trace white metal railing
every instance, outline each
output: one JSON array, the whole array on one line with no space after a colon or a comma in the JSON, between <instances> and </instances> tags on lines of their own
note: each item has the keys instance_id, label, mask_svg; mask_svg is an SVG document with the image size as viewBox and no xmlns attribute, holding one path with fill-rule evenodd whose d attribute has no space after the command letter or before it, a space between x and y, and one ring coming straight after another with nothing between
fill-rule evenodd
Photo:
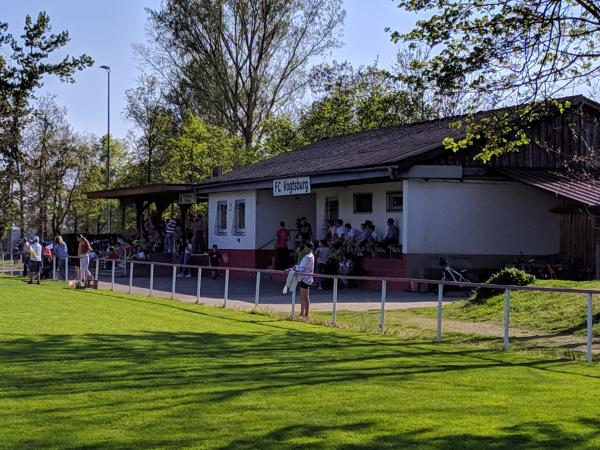
<instances>
[{"instance_id":1,"label":"white metal railing","mask_svg":"<svg viewBox=\"0 0 600 450\"><path fill-rule=\"evenodd\" d=\"M337 319L338 285L340 279L362 281L376 281L381 283L380 294L380 319L379 328L382 334L385 330L385 307L387 296L387 286L388 282L399 283L416 283L434 285L438 285L437 308L436 341L442 342L444 286L449 286L499 290L504 291L503 350L508 352L510 345L510 300L512 291L552 292L570 294L581 294L586 296L587 303L586 320L586 358L588 362L592 362L593 341L593 295L600 295L600 290L591 289L504 285L399 277L381 277L315 274L314 278L333 279L332 306L332 325L336 325ZM115 269L117 263L122 262L126 263L125 274L129 268L128 292L132 293L133 289L134 271L134 266L149 266L149 279L148 296L152 298L154 289L155 267L172 267L170 299L176 298L177 268L197 271L196 296L196 304L201 300L202 276L203 271L223 271L225 275L223 298L223 307L228 305L230 272L255 273L256 279L254 301L256 307L260 304L261 274L286 275L285 271L265 269L212 266L187 265L137 260L131 260L127 261L97 258L90 263L95 262L95 279L98 280L100 262L111 262L110 277L110 290L115 291ZM69 281L69 260L79 260L77 256L69 256L65 261L64 273L65 281ZM291 299L291 319L295 318L296 290L292 290ZM1 253L1 269L3 274L7 273L6 266L6 253ZM56 280L59 270L56 264L56 258L53 258L53 279ZM10 257L10 274L14 276L15 268L14 259Z\"/></svg>"}]
</instances>

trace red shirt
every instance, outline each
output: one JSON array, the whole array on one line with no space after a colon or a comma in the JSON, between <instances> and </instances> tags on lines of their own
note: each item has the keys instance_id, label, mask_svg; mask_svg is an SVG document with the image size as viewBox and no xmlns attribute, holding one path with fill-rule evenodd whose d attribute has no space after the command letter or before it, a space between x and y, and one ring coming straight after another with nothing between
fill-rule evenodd
<instances>
[{"instance_id":1,"label":"red shirt","mask_svg":"<svg viewBox=\"0 0 600 450\"><path fill-rule=\"evenodd\" d=\"M288 248L289 232L288 230L284 228L279 228L281 229L277 230L276 237L276 248Z\"/></svg>"}]
</instances>

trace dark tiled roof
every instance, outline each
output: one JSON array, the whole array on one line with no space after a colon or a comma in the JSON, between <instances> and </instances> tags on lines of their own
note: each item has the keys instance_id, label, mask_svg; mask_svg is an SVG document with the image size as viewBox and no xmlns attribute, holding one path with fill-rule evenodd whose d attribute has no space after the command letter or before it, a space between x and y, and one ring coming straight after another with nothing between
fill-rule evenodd
<instances>
[{"instance_id":1,"label":"dark tiled roof","mask_svg":"<svg viewBox=\"0 0 600 450\"><path fill-rule=\"evenodd\" d=\"M391 165L417 157L427 155L441 149L443 139L447 137L459 137L462 132L448 126L460 117L450 117L441 119L391 127L328 138L266 160L233 171L201 183L200 186L207 186L217 184L235 184L239 182L260 181L290 176L315 175L331 172L350 171L358 169ZM583 96L565 97L559 100L569 100L572 104L591 103L594 108L599 106ZM501 108L499 109L480 112L476 115L487 115L511 108Z\"/></svg>"},{"instance_id":2,"label":"dark tiled roof","mask_svg":"<svg viewBox=\"0 0 600 450\"><path fill-rule=\"evenodd\" d=\"M392 127L328 138L252 165L241 168L204 182L202 185L269 179L307 174L314 174L363 168L383 166L424 154L441 147L442 140L448 136L456 136L461 132L449 128L450 118L408 125Z\"/></svg>"}]
</instances>

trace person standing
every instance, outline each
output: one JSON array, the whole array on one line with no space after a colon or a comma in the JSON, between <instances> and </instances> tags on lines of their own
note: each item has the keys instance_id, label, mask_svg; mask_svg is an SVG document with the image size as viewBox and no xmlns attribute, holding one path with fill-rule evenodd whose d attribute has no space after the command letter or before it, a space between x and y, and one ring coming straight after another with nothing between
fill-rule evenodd
<instances>
[{"instance_id":1,"label":"person standing","mask_svg":"<svg viewBox=\"0 0 600 450\"><path fill-rule=\"evenodd\" d=\"M39 242L39 238L37 236L33 238L33 243L28 247L29 257L29 280L28 284L32 284L34 275L36 278L38 286L40 281L42 266L42 247Z\"/></svg>"},{"instance_id":2,"label":"person standing","mask_svg":"<svg viewBox=\"0 0 600 450\"><path fill-rule=\"evenodd\" d=\"M289 260L289 253L288 244L290 237L289 229L287 230L285 222L281 221L280 226L276 233L275 244L276 249L275 260L275 270L284 270L288 268Z\"/></svg>"},{"instance_id":3,"label":"person standing","mask_svg":"<svg viewBox=\"0 0 600 450\"><path fill-rule=\"evenodd\" d=\"M393 218L389 218L387 221L387 231L382 244L386 250L390 245L398 245L399 241L400 231Z\"/></svg>"},{"instance_id":4,"label":"person standing","mask_svg":"<svg viewBox=\"0 0 600 450\"><path fill-rule=\"evenodd\" d=\"M218 267L222 258L222 256L218 249L217 245L215 244L212 249L209 253L209 263L211 267ZM218 278L218 270L212 270L211 276L212 280Z\"/></svg>"},{"instance_id":5,"label":"person standing","mask_svg":"<svg viewBox=\"0 0 600 450\"><path fill-rule=\"evenodd\" d=\"M307 222L307 221L306 217L301 217L298 227L298 231L301 241L306 242L312 242L313 236L311 224Z\"/></svg>"},{"instance_id":6,"label":"person standing","mask_svg":"<svg viewBox=\"0 0 600 450\"><path fill-rule=\"evenodd\" d=\"M198 230L198 238L199 252L202 254L206 253L207 249L206 238L206 224L204 220L202 215L198 215L197 219L198 225L197 224Z\"/></svg>"},{"instance_id":7,"label":"person standing","mask_svg":"<svg viewBox=\"0 0 600 450\"><path fill-rule=\"evenodd\" d=\"M315 264L315 260L313 252L314 248L313 244L309 241L304 244L306 251L299 265L295 267L296 273L300 276L300 280L299 284L300 288L301 306L301 310L300 315L303 320L307 321L309 317L310 297L310 288L313 283L313 276Z\"/></svg>"},{"instance_id":8,"label":"person standing","mask_svg":"<svg viewBox=\"0 0 600 450\"><path fill-rule=\"evenodd\" d=\"M62 280L66 280L65 263L68 257L68 248L61 235L56 235L53 249L54 253L54 257L56 258L56 269L58 278Z\"/></svg>"},{"instance_id":9,"label":"person standing","mask_svg":"<svg viewBox=\"0 0 600 450\"><path fill-rule=\"evenodd\" d=\"M174 218L170 218L167 222L165 226L165 233L164 252L171 254L175 253L176 249L175 234L177 226L176 220Z\"/></svg>"},{"instance_id":10,"label":"person standing","mask_svg":"<svg viewBox=\"0 0 600 450\"><path fill-rule=\"evenodd\" d=\"M319 242L319 245L315 251L316 261L316 273L320 274L324 274L326 271L327 264L331 255L331 251L326 241L324 240ZM318 284L318 289L321 290L323 289L323 278L320 278Z\"/></svg>"},{"instance_id":11,"label":"person standing","mask_svg":"<svg viewBox=\"0 0 600 450\"><path fill-rule=\"evenodd\" d=\"M27 238L23 238L20 248L21 257L23 268L22 276L27 277L30 258L30 254L29 250L30 246L29 240Z\"/></svg>"},{"instance_id":12,"label":"person standing","mask_svg":"<svg viewBox=\"0 0 600 450\"><path fill-rule=\"evenodd\" d=\"M89 242L81 233L78 237L79 244L78 246L79 268L79 278L83 281L92 280L93 276L89 270L90 254L92 250L91 244Z\"/></svg>"}]
</instances>

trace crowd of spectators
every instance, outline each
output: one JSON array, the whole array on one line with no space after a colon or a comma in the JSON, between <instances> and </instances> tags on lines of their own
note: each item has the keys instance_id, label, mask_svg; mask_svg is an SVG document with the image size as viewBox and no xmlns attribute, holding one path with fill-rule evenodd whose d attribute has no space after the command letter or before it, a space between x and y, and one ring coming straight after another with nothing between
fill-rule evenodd
<instances>
[{"instance_id":1,"label":"crowd of spectators","mask_svg":"<svg viewBox=\"0 0 600 450\"><path fill-rule=\"evenodd\" d=\"M341 219L327 221L324 226L315 251L317 273L333 275L366 275L360 260L365 256L375 257L388 255L395 250L400 250L400 229L393 218L388 218L386 232L381 237L377 232L374 223L367 219L358 229L353 227L351 223L345 222ZM280 222L280 226L276 233L275 242L276 253L275 258L275 269L284 270L288 268L290 264L289 242L293 242L295 264L299 263L306 252L305 243L314 241L313 228L304 216L297 220L296 229L288 230L284 222ZM348 280L341 280L341 287L350 287L352 283ZM322 280L319 284L320 289L327 287L327 280Z\"/></svg>"}]
</instances>

